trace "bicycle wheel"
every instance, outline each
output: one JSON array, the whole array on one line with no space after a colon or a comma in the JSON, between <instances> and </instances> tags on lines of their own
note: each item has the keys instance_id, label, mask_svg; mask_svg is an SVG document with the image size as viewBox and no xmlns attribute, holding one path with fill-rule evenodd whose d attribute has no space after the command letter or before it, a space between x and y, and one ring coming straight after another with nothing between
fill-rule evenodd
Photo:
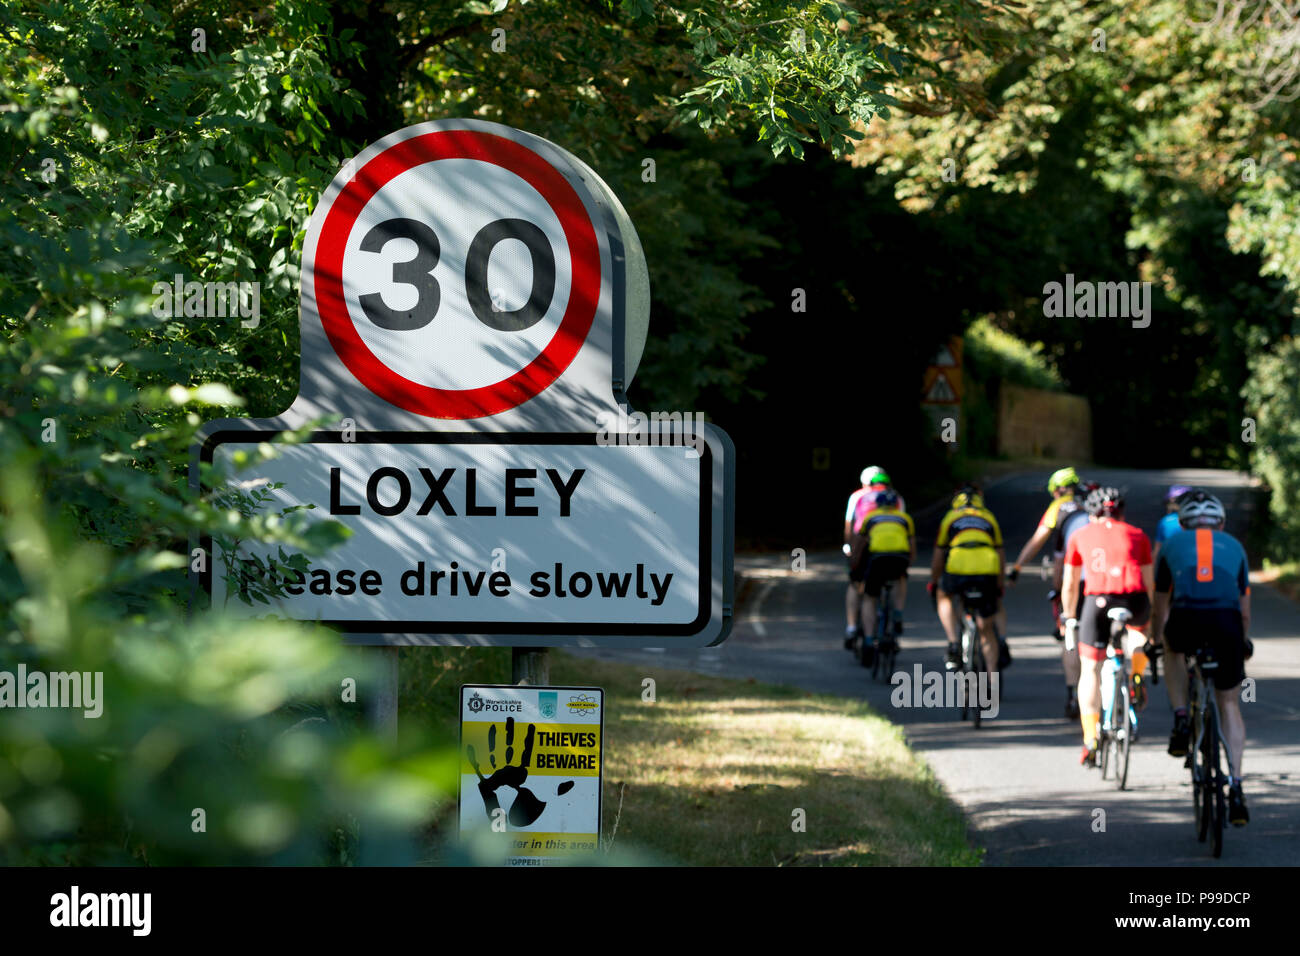
<instances>
[{"instance_id":1,"label":"bicycle wheel","mask_svg":"<svg viewBox=\"0 0 1300 956\"><path fill-rule=\"evenodd\" d=\"M1202 715L1197 713L1193 715L1193 727L1192 746L1188 749L1192 764L1192 779L1196 830L1198 842L1205 842L1208 836L1210 819L1209 808L1212 799L1206 761L1207 753L1202 737L1205 732Z\"/></svg>"},{"instance_id":2,"label":"bicycle wheel","mask_svg":"<svg viewBox=\"0 0 1300 956\"><path fill-rule=\"evenodd\" d=\"M1207 712L1206 740L1209 741L1206 765L1207 790L1205 798L1209 823L1209 831L1213 857L1220 858L1222 851L1223 835L1226 813L1224 792L1225 784L1219 758L1220 749L1217 722L1214 711L1210 708Z\"/></svg>"},{"instance_id":3,"label":"bicycle wheel","mask_svg":"<svg viewBox=\"0 0 1300 956\"><path fill-rule=\"evenodd\" d=\"M1112 720L1115 736L1115 769L1117 788L1123 791L1126 787L1132 737L1132 728L1129 718L1131 704L1127 684L1122 679L1117 682L1115 702L1112 709ZM1118 677L1123 678L1122 670Z\"/></svg>"},{"instance_id":4,"label":"bicycle wheel","mask_svg":"<svg viewBox=\"0 0 1300 956\"><path fill-rule=\"evenodd\" d=\"M978 687L978 681L985 671L985 659L982 648L982 637L977 633L973 636L972 645L973 649L972 660L972 670L975 676L975 687ZM974 729L978 730L981 725L981 711L978 699L971 708ZM971 689L969 681L967 687L968 696Z\"/></svg>"}]
</instances>

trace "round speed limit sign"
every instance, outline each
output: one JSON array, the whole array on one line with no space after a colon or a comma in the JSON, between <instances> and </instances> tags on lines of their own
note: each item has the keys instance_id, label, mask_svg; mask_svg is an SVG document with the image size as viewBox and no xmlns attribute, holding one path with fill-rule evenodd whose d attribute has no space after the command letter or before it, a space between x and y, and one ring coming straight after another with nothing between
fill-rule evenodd
<instances>
[{"instance_id":1,"label":"round speed limit sign","mask_svg":"<svg viewBox=\"0 0 1300 956\"><path fill-rule=\"evenodd\" d=\"M508 128L472 121L422 124L390 136L358 157L351 176L323 210L308 280L323 330L339 360L371 393L408 412L439 419L470 419L502 413L532 399L557 380L573 362L590 333L602 295L602 246L577 170L567 176L549 159Z\"/></svg>"}]
</instances>

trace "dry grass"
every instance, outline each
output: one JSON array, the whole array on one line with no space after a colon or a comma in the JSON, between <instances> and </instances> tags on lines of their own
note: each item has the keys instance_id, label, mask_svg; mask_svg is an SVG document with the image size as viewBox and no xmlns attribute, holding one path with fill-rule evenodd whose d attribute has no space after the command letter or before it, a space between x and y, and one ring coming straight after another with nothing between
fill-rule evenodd
<instances>
[{"instance_id":1,"label":"dry grass","mask_svg":"<svg viewBox=\"0 0 1300 956\"><path fill-rule=\"evenodd\" d=\"M806 865L974 865L981 854L969 845L965 821L920 760L909 750L898 728L857 700L812 695L790 688L601 662L552 651L551 683L600 686L606 690L603 819L604 842L611 862L741 866ZM455 688L461 683L508 681L508 650L419 648L402 651L402 720L419 720L455 739ZM655 678L657 702L642 702L642 679ZM797 810L802 810L804 832L793 830Z\"/></svg>"},{"instance_id":2,"label":"dry grass","mask_svg":"<svg viewBox=\"0 0 1300 956\"><path fill-rule=\"evenodd\" d=\"M666 859L693 865L954 865L977 863L980 855L967 844L965 821L905 743L899 730L860 702L757 684L665 671L642 674L638 669L560 656L551 669L554 682L597 683L608 693L605 768L606 843L621 796L617 846L650 852ZM657 703L641 700L641 679L647 675L656 678ZM805 831L792 829L801 809Z\"/></svg>"}]
</instances>

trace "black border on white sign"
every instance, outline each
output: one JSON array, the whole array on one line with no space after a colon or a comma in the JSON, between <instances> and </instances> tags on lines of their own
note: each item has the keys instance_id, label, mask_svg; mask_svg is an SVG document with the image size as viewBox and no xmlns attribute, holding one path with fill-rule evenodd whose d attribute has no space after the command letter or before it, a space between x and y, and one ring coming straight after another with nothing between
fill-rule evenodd
<instances>
[{"instance_id":1,"label":"black border on white sign","mask_svg":"<svg viewBox=\"0 0 1300 956\"><path fill-rule=\"evenodd\" d=\"M522 641L500 641L501 636L517 637L571 635L577 637L617 636L682 638L700 634L709 624L712 605L712 555L713 455L706 441L700 458L699 563L697 583L699 599L698 615L691 623L675 625L612 623L608 624L528 623L527 635L521 634L521 622L409 621L379 621L325 620L316 622L348 633L347 643L374 644L364 635L437 635L465 638L464 645L484 644L514 646ZM357 431L348 443L365 444L521 444L597 446L596 433L469 433L461 432ZM281 435L281 431L228 429L214 432L206 438L200 452L200 462L211 465L216 448L222 444L270 442ZM306 443L345 444L342 431L316 431L311 433ZM212 601L212 562L208 562L198 576L202 592ZM200 546L206 554L212 555L211 536L200 537ZM730 631L728 614L720 639ZM389 644L423 643L394 641Z\"/></svg>"}]
</instances>

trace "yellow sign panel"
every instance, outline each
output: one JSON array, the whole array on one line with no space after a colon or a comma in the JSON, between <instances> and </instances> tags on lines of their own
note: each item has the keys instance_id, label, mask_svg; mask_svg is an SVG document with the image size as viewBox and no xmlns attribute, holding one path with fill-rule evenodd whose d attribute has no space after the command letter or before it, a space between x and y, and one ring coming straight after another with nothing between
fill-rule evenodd
<instances>
[{"instance_id":1,"label":"yellow sign panel","mask_svg":"<svg viewBox=\"0 0 1300 956\"><path fill-rule=\"evenodd\" d=\"M600 840L601 798L601 758L603 742L603 692L600 688L475 685L461 687L460 794L459 818L461 834L499 843L509 865L538 865L598 849Z\"/></svg>"}]
</instances>

